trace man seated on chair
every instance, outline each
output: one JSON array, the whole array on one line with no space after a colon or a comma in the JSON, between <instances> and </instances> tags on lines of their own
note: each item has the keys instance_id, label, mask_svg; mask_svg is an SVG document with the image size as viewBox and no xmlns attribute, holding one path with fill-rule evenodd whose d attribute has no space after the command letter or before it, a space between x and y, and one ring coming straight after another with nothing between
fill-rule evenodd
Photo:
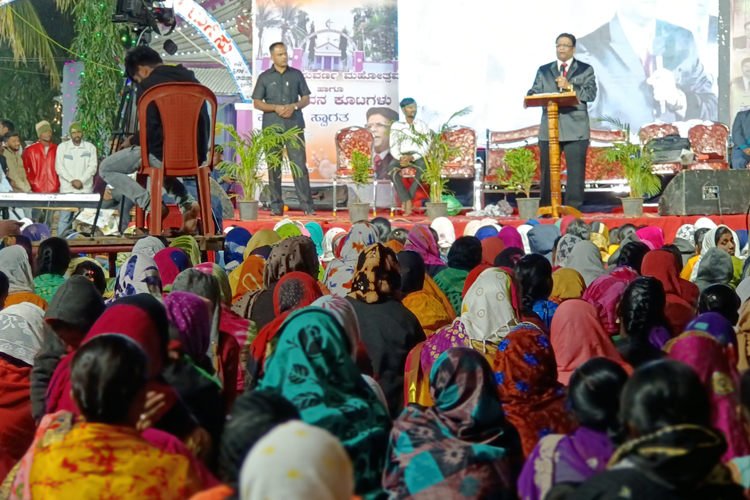
<instances>
[{"instance_id":1,"label":"man seated on chair","mask_svg":"<svg viewBox=\"0 0 750 500\"><path fill-rule=\"evenodd\" d=\"M150 191L128 176L141 168L140 135L137 133L123 142L121 150L104 159L100 166L100 174L103 180L115 188L145 211L150 211L151 200ZM199 83L192 72L181 65L165 65L157 52L149 47L139 46L129 51L125 59L126 76L138 84L137 97L138 101L145 91L159 84L182 82ZM175 177L165 176L163 183L165 190L178 205L183 216L183 232L194 233L196 229L200 208L194 197L190 195L183 184ZM156 103L151 103L147 110L147 143L150 167L162 169L163 151L163 134L161 120ZM199 164L206 162L210 129L210 120L205 103L201 110L198 125L198 148ZM168 214L164 209L162 217L166 218Z\"/></svg>"},{"instance_id":2,"label":"man seated on chair","mask_svg":"<svg viewBox=\"0 0 750 500\"><path fill-rule=\"evenodd\" d=\"M390 151L393 159L388 166L388 171L393 181L405 216L411 215L414 207L413 200L419 187L425 164L423 158L429 148L430 136L430 130L426 122L416 119L417 111L417 104L413 98L405 98L399 103L405 117L404 121L394 122L391 126L390 137L391 147ZM404 186L401 170L408 167L413 167L416 171L414 180L409 190Z\"/></svg>"}]
</instances>

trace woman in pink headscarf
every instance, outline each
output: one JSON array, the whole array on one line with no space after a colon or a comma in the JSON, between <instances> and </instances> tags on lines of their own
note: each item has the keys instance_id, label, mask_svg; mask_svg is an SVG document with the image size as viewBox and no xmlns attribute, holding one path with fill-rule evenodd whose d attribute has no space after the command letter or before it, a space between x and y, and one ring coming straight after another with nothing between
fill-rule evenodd
<instances>
[{"instance_id":1,"label":"woman in pink headscarf","mask_svg":"<svg viewBox=\"0 0 750 500\"><path fill-rule=\"evenodd\" d=\"M663 349L669 358L686 363L696 372L708 391L712 402L712 421L713 427L720 430L726 435L728 447L722 459L725 462L737 457L750 455L750 442L746 431L747 423L742 412L738 411L739 403L739 377L732 359L733 354L729 352L731 348L725 346L709 333L689 330L666 344Z\"/></svg>"},{"instance_id":2,"label":"woman in pink headscarf","mask_svg":"<svg viewBox=\"0 0 750 500\"><path fill-rule=\"evenodd\" d=\"M662 248L664 245L664 233L659 227L646 227L636 231L636 236L649 247L650 250L656 250Z\"/></svg>"},{"instance_id":3,"label":"woman in pink headscarf","mask_svg":"<svg viewBox=\"0 0 750 500\"><path fill-rule=\"evenodd\" d=\"M511 226L505 226L499 231L498 236L503 242L505 248L513 247L518 248L524 250L523 240L519 232L515 227Z\"/></svg>"},{"instance_id":4,"label":"woman in pink headscarf","mask_svg":"<svg viewBox=\"0 0 750 500\"><path fill-rule=\"evenodd\" d=\"M423 225L417 225L409 231L407 240L404 249L414 251L418 253L423 257L426 271L431 278L448 267L440 258L440 249L435 239L429 226Z\"/></svg>"}]
</instances>

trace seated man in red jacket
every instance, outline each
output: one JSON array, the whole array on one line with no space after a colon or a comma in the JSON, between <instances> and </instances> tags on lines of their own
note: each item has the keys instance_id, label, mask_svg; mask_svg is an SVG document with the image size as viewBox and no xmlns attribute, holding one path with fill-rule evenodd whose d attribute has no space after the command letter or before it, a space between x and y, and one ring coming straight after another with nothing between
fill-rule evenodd
<instances>
[{"instance_id":1,"label":"seated man in red jacket","mask_svg":"<svg viewBox=\"0 0 750 500\"><path fill-rule=\"evenodd\" d=\"M35 143L24 150L22 157L28 180L33 192L38 193L58 193L60 185L55 166L57 146L51 142L52 134L52 130L48 121L42 121L36 124L36 129L39 140Z\"/></svg>"}]
</instances>

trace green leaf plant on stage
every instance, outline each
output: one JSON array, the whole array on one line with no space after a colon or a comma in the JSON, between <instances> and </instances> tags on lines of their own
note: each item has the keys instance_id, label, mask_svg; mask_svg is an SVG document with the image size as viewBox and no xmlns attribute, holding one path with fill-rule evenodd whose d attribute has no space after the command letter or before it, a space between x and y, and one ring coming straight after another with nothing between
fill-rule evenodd
<instances>
[{"instance_id":1,"label":"green leaf plant on stage","mask_svg":"<svg viewBox=\"0 0 750 500\"><path fill-rule=\"evenodd\" d=\"M431 203L442 203L442 198L448 179L442 176L443 167L453 159L461 155L461 149L451 144L449 140L449 133L457 127L452 123L455 119L469 115L473 110L470 106L455 113L435 131L430 130L426 133L420 133L411 125L409 136L391 132L391 143L399 144L405 141L412 141L420 151L428 151L423 157L425 169L422 175L422 183L429 186L429 194ZM417 153L405 150L404 155L412 155ZM408 167L414 167L413 163Z\"/></svg>"},{"instance_id":2,"label":"green leaf plant on stage","mask_svg":"<svg viewBox=\"0 0 750 500\"><path fill-rule=\"evenodd\" d=\"M361 202L359 195L359 189L368 185L371 174L372 163L369 157L360 151L354 150L352 154L351 167L351 179L357 189L355 191L357 198L357 202Z\"/></svg>"},{"instance_id":3,"label":"green leaf plant on stage","mask_svg":"<svg viewBox=\"0 0 750 500\"><path fill-rule=\"evenodd\" d=\"M217 123L217 132L227 132L233 139L223 144L224 148L231 148L236 152L232 161L222 161L216 167L229 176L237 179L243 189L245 201L257 201L257 194L264 180L263 167L267 165L268 169L282 168L285 162L284 147L301 148L299 137L303 131L296 127L285 131L280 125L274 125L258 130L254 130L249 134L241 134L232 125ZM301 170L295 165L291 164L292 173L301 175Z\"/></svg>"},{"instance_id":4,"label":"green leaf plant on stage","mask_svg":"<svg viewBox=\"0 0 750 500\"><path fill-rule=\"evenodd\" d=\"M115 116L119 104L124 81L124 73L118 69L122 67L125 51L123 46L129 39L130 31L127 25L112 23L112 16L115 12L116 0L77 0L73 9L76 34L72 49L86 64L80 79L81 84L78 93L78 105L77 120L82 124L85 139L91 142L96 146L100 156L107 155L109 147L109 141L115 125ZM130 44L135 47L135 40Z\"/></svg>"},{"instance_id":5,"label":"green leaf plant on stage","mask_svg":"<svg viewBox=\"0 0 750 500\"><path fill-rule=\"evenodd\" d=\"M530 196L531 188L534 181L534 176L537 170L537 165L532 152L528 149L522 147L509 150L506 154L503 160L507 167L507 171L505 177L500 180L504 188L515 191L518 194L523 193L528 199Z\"/></svg>"},{"instance_id":6,"label":"green leaf plant on stage","mask_svg":"<svg viewBox=\"0 0 750 500\"><path fill-rule=\"evenodd\" d=\"M618 162L623 168L623 173L630 187L630 198L637 198L652 197L661 191L661 179L652 171L653 159L652 152L632 142L630 138L630 126L615 118L605 116L597 121L610 124L623 132L625 139L614 143L612 147L607 149L603 155L603 160L611 166Z\"/></svg>"}]
</instances>

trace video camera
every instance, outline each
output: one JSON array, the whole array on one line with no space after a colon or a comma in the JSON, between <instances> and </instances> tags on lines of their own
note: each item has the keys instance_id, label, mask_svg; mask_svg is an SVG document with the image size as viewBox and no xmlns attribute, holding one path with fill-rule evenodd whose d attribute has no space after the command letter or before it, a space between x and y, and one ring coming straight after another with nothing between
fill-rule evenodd
<instances>
[{"instance_id":1,"label":"video camera","mask_svg":"<svg viewBox=\"0 0 750 500\"><path fill-rule=\"evenodd\" d=\"M112 22L117 23L129 23L134 25L135 30L150 28L154 30L156 33L160 33L159 24L165 25L170 27L170 33L176 25L172 0L153 1L143 0L117 0L116 11L112 18Z\"/></svg>"}]
</instances>

